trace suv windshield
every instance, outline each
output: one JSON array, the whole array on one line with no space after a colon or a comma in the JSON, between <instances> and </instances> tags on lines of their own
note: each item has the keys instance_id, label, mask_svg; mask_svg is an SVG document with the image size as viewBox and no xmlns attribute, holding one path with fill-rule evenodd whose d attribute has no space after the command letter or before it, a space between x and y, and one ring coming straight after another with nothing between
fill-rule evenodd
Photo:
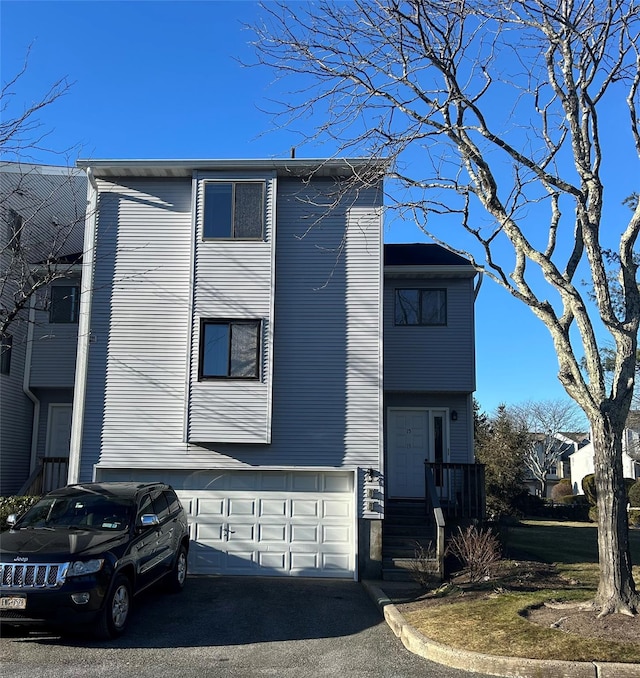
<instances>
[{"instance_id":1,"label":"suv windshield","mask_svg":"<svg viewBox=\"0 0 640 678\"><path fill-rule=\"evenodd\" d=\"M113 497L87 494L78 494L65 496L46 497L35 504L16 524L14 529L61 528L72 528L117 531L127 529L131 519L132 509L131 502Z\"/></svg>"}]
</instances>

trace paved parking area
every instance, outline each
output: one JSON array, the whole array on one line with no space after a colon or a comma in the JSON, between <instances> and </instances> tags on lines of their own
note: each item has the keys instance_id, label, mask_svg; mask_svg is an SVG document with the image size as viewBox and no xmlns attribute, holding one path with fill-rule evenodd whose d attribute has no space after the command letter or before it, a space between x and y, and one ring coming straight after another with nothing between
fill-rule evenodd
<instances>
[{"instance_id":1,"label":"paved parking area","mask_svg":"<svg viewBox=\"0 0 640 678\"><path fill-rule=\"evenodd\" d=\"M144 595L135 612L126 635L114 641L99 642L83 637L62 638L41 632L1 638L0 657L3 675L18 678L78 677L143 678L185 677L248 678L271 676L275 678L329 676L344 678L468 678L479 676L432 663L407 651L393 634L360 584L347 581L272 578L190 577L184 593L172 596L153 591Z\"/></svg>"}]
</instances>

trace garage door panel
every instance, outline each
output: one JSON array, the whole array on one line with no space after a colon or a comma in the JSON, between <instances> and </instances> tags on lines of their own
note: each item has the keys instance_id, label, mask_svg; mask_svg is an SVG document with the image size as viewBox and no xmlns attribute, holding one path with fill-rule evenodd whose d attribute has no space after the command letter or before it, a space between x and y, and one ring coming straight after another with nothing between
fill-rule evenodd
<instances>
[{"instance_id":1,"label":"garage door panel","mask_svg":"<svg viewBox=\"0 0 640 678\"><path fill-rule=\"evenodd\" d=\"M190 504L196 503L196 509L195 513L198 515L207 516L223 516L225 512L224 509L224 500L220 498L213 499L205 498L200 498L194 502L190 502Z\"/></svg>"},{"instance_id":2,"label":"garage door panel","mask_svg":"<svg viewBox=\"0 0 640 678\"><path fill-rule=\"evenodd\" d=\"M258 526L259 532L259 539L260 543L269 542L283 542L287 541L287 524L271 524L267 525L261 524Z\"/></svg>"},{"instance_id":3,"label":"garage door panel","mask_svg":"<svg viewBox=\"0 0 640 678\"><path fill-rule=\"evenodd\" d=\"M225 481L214 485L200 484L199 489L181 489L178 493L189 514L190 530L193 540L190 552L190 571L195 574L253 574L284 576L352 577L355 572L355 531L353 474L348 472L250 472L246 478L232 478L244 472L211 473Z\"/></svg>"},{"instance_id":4,"label":"garage door panel","mask_svg":"<svg viewBox=\"0 0 640 678\"><path fill-rule=\"evenodd\" d=\"M312 571L318 569L319 561L318 554L306 553L299 553L291 552L291 569L299 571Z\"/></svg>"},{"instance_id":5,"label":"garage door panel","mask_svg":"<svg viewBox=\"0 0 640 678\"><path fill-rule=\"evenodd\" d=\"M322 527L322 544L349 544L351 539L351 531L349 528L341 526L332 526L326 525Z\"/></svg>"},{"instance_id":6,"label":"garage door panel","mask_svg":"<svg viewBox=\"0 0 640 678\"><path fill-rule=\"evenodd\" d=\"M255 524L244 524L232 523L230 522L227 530L229 542L237 542L241 541L244 542L249 541L253 542L255 538Z\"/></svg>"},{"instance_id":7,"label":"garage door panel","mask_svg":"<svg viewBox=\"0 0 640 678\"><path fill-rule=\"evenodd\" d=\"M230 517L237 516L252 516L256 515L256 501L251 499L229 498L229 508L228 512Z\"/></svg>"},{"instance_id":8,"label":"garage door panel","mask_svg":"<svg viewBox=\"0 0 640 678\"><path fill-rule=\"evenodd\" d=\"M291 543L318 543L318 535L319 529L317 525L291 525Z\"/></svg>"},{"instance_id":9,"label":"garage door panel","mask_svg":"<svg viewBox=\"0 0 640 678\"><path fill-rule=\"evenodd\" d=\"M343 501L327 500L322 501L322 515L326 518L349 518L351 513L350 505Z\"/></svg>"},{"instance_id":10,"label":"garage door panel","mask_svg":"<svg viewBox=\"0 0 640 678\"><path fill-rule=\"evenodd\" d=\"M208 541L222 541L224 533L224 524L207 524L198 522L196 525L196 540L205 542Z\"/></svg>"},{"instance_id":11,"label":"garage door panel","mask_svg":"<svg viewBox=\"0 0 640 678\"><path fill-rule=\"evenodd\" d=\"M261 568L262 568L284 572L288 569L288 560L289 554L283 551L277 552L273 552L268 551L258 553L258 562Z\"/></svg>"},{"instance_id":12,"label":"garage door panel","mask_svg":"<svg viewBox=\"0 0 640 678\"><path fill-rule=\"evenodd\" d=\"M260 499L258 514L261 516L286 516L289 502L283 498L281 499Z\"/></svg>"},{"instance_id":13,"label":"garage door panel","mask_svg":"<svg viewBox=\"0 0 640 678\"><path fill-rule=\"evenodd\" d=\"M319 506L319 500L294 499L291 503L291 513L292 517L312 517L316 518L320 515Z\"/></svg>"}]
</instances>

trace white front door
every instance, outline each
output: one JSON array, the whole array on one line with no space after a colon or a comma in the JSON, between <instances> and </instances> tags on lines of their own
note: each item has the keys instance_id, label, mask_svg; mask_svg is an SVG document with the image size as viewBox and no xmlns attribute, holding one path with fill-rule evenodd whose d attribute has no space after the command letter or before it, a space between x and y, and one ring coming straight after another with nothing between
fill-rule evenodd
<instances>
[{"instance_id":1,"label":"white front door","mask_svg":"<svg viewBox=\"0 0 640 678\"><path fill-rule=\"evenodd\" d=\"M407 409L389 408L388 412L387 461L387 496L394 498L425 498L425 470L424 463L429 457L429 411L425 409Z\"/></svg>"}]
</instances>

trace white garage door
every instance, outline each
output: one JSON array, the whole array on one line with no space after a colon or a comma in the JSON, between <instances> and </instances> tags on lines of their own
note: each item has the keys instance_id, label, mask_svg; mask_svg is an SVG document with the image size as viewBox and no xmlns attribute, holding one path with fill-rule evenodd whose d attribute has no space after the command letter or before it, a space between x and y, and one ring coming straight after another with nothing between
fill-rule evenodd
<instances>
[{"instance_id":1,"label":"white garage door","mask_svg":"<svg viewBox=\"0 0 640 678\"><path fill-rule=\"evenodd\" d=\"M190 572L194 574L239 574L286 576L355 577L355 531L353 474L349 472L266 472L222 472L213 476L206 489L178 490L180 498L188 512L191 532Z\"/></svg>"}]
</instances>

